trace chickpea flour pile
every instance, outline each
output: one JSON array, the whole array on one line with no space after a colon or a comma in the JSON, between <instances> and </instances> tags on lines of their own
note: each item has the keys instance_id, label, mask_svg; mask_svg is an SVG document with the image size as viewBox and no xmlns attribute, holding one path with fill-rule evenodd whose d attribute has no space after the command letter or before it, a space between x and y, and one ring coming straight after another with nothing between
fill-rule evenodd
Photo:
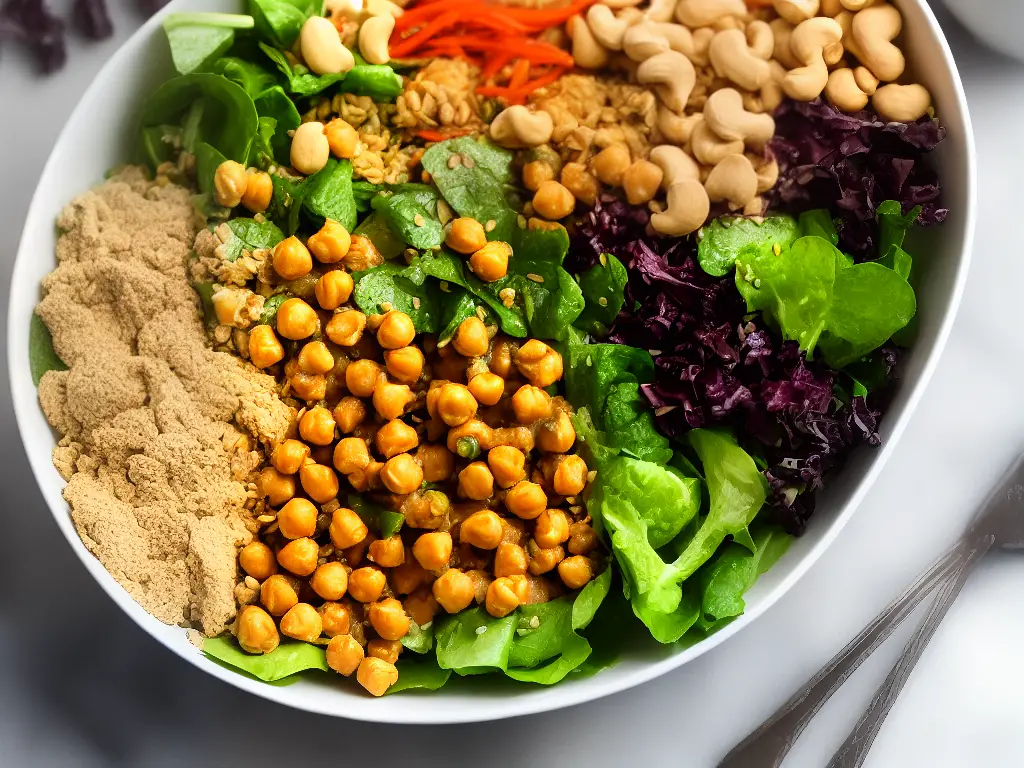
<instances>
[{"instance_id":1,"label":"chickpea flour pile","mask_svg":"<svg viewBox=\"0 0 1024 768\"><path fill-rule=\"evenodd\" d=\"M130 170L74 203L39 312L68 371L46 372L39 388L45 411L62 438L54 460L69 482L65 494L85 543L140 602L160 619L202 628L206 655L269 682L312 670L352 678L371 695L441 687L467 675L494 674L542 686L602 670L625 642L695 643L744 612L743 595L804 529L826 477L859 445L873 445L902 348L913 344L918 264L907 231L944 220L940 185L926 156L944 137L925 87L904 77L900 11L879 0L582 0L528 4L454 0L308 2L304 0L250 0L243 14L171 14L164 23L177 75L142 104L140 143L154 183Z\"/></svg>"}]
</instances>

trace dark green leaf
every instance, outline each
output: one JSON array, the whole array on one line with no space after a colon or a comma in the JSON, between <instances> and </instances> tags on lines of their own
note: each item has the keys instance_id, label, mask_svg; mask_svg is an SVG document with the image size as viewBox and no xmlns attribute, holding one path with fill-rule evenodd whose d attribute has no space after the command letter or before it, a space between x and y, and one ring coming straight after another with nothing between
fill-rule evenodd
<instances>
[{"instance_id":1,"label":"dark green leaf","mask_svg":"<svg viewBox=\"0 0 1024 768\"><path fill-rule=\"evenodd\" d=\"M236 29L250 29L255 25L252 16L231 14L194 12L169 14L164 20L163 25L168 41L175 67L180 74L187 74L207 67L229 49L234 41Z\"/></svg>"},{"instance_id":2,"label":"dark green leaf","mask_svg":"<svg viewBox=\"0 0 1024 768\"><path fill-rule=\"evenodd\" d=\"M451 675L451 670L439 668L435 655L431 654L422 658L416 658L405 656L399 659L396 665L399 672L399 677L397 682L389 688L386 695L390 695L404 691L418 689L434 691L438 690L446 684Z\"/></svg>"},{"instance_id":3,"label":"dark green leaf","mask_svg":"<svg viewBox=\"0 0 1024 768\"><path fill-rule=\"evenodd\" d=\"M356 211L354 197L352 191L352 164L347 160L337 160L332 157L324 168L306 180L307 188L303 198L305 208L317 217L336 221L350 231L356 227Z\"/></svg>"},{"instance_id":4,"label":"dark green leaf","mask_svg":"<svg viewBox=\"0 0 1024 768\"><path fill-rule=\"evenodd\" d=\"M424 187L424 191L408 190L374 196L371 202L373 210L385 217L393 231L408 245L421 250L434 249L441 247L443 239L442 226L437 216L437 196L429 187Z\"/></svg>"},{"instance_id":5,"label":"dark green leaf","mask_svg":"<svg viewBox=\"0 0 1024 768\"><path fill-rule=\"evenodd\" d=\"M297 38L306 19L319 12L319 4L308 0L248 0L248 9L255 21L256 32L263 39L282 49L289 49Z\"/></svg>"},{"instance_id":6,"label":"dark green leaf","mask_svg":"<svg viewBox=\"0 0 1024 768\"><path fill-rule=\"evenodd\" d=\"M876 210L876 217L879 225L880 235L879 254L887 254L893 246L902 247L907 231L916 222L922 211L922 206L915 206L904 216L901 204L894 200L888 200L881 203Z\"/></svg>"},{"instance_id":7,"label":"dark green leaf","mask_svg":"<svg viewBox=\"0 0 1024 768\"><path fill-rule=\"evenodd\" d=\"M576 326L596 336L605 336L621 309L625 300L625 289L628 279L626 268L616 257L610 254L604 254L600 263L591 268L581 275L579 283L585 303L585 308L575 322Z\"/></svg>"},{"instance_id":8,"label":"dark green leaf","mask_svg":"<svg viewBox=\"0 0 1024 768\"><path fill-rule=\"evenodd\" d=\"M53 370L61 371L67 370L67 366L59 357L53 349L52 337L49 330L38 315L33 314L30 322L29 335L29 357L30 371L33 382L37 387L44 373Z\"/></svg>"},{"instance_id":9,"label":"dark green leaf","mask_svg":"<svg viewBox=\"0 0 1024 768\"><path fill-rule=\"evenodd\" d=\"M279 293L271 296L266 299L260 319L260 324L273 325L276 329L276 318L277 312L280 307L289 297L287 293Z\"/></svg>"},{"instance_id":10,"label":"dark green leaf","mask_svg":"<svg viewBox=\"0 0 1024 768\"><path fill-rule=\"evenodd\" d=\"M154 169L164 162L173 161L182 145L182 131L180 126L164 125L145 127L141 132L141 144L143 159Z\"/></svg>"},{"instance_id":11,"label":"dark green leaf","mask_svg":"<svg viewBox=\"0 0 1024 768\"><path fill-rule=\"evenodd\" d=\"M262 92L254 101L259 116L273 118L276 122L275 131L271 144L275 161L281 165L290 165L290 151L291 139L288 132L295 130L301 123L301 118L295 105L280 86L276 85Z\"/></svg>"},{"instance_id":12,"label":"dark green leaf","mask_svg":"<svg viewBox=\"0 0 1024 768\"><path fill-rule=\"evenodd\" d=\"M405 519L401 513L386 509L367 500L361 496L353 494L348 497L349 507L356 512L366 525L370 528L381 538L389 538L397 534L403 526Z\"/></svg>"},{"instance_id":13,"label":"dark green leaf","mask_svg":"<svg viewBox=\"0 0 1024 768\"><path fill-rule=\"evenodd\" d=\"M698 261L705 272L715 276L724 276L731 271L741 251L749 246L771 250L776 244L781 248L788 247L799 235L796 221L788 216L772 216L759 223L751 218L721 217L714 220L700 231L700 241L698 247Z\"/></svg>"},{"instance_id":14,"label":"dark green leaf","mask_svg":"<svg viewBox=\"0 0 1024 768\"><path fill-rule=\"evenodd\" d=\"M353 299L365 314L382 314L381 306L386 304L409 315L418 333L435 333L439 330L441 320L440 293L435 285L428 283L418 286L401 274L406 266L391 261L367 271L352 274L356 283Z\"/></svg>"},{"instance_id":15,"label":"dark green leaf","mask_svg":"<svg viewBox=\"0 0 1024 768\"><path fill-rule=\"evenodd\" d=\"M450 669L461 675L471 675L506 669L518 621L515 613L500 619L493 618L482 608L476 607L439 620L435 635L437 662L442 669Z\"/></svg>"},{"instance_id":16,"label":"dark green leaf","mask_svg":"<svg viewBox=\"0 0 1024 768\"><path fill-rule=\"evenodd\" d=\"M829 211L824 209L817 209L802 213L799 218L799 224L800 236L812 236L821 237L837 247L839 240L839 235L834 222Z\"/></svg>"},{"instance_id":17,"label":"dark green leaf","mask_svg":"<svg viewBox=\"0 0 1024 768\"><path fill-rule=\"evenodd\" d=\"M223 259L233 262L242 255L244 251L253 251L272 248L285 239L281 231L273 222L266 220L259 222L250 218L234 218L225 223L233 235L223 246Z\"/></svg>"}]
</instances>

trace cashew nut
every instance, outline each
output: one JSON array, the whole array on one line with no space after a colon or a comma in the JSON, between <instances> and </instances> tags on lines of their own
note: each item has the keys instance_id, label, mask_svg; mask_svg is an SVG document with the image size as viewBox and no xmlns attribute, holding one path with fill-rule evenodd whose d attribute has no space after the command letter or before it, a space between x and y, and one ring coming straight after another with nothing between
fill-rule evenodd
<instances>
[{"instance_id":1,"label":"cashew nut","mask_svg":"<svg viewBox=\"0 0 1024 768\"><path fill-rule=\"evenodd\" d=\"M634 61L641 62L657 54L670 50L670 45L668 39L658 31L657 26L654 22L642 22L627 28L623 38L623 50Z\"/></svg>"},{"instance_id":2,"label":"cashew nut","mask_svg":"<svg viewBox=\"0 0 1024 768\"><path fill-rule=\"evenodd\" d=\"M820 0L773 0L772 4L776 12L784 19L791 24L795 26L805 21L818 15L820 7Z\"/></svg>"},{"instance_id":3,"label":"cashew nut","mask_svg":"<svg viewBox=\"0 0 1024 768\"><path fill-rule=\"evenodd\" d=\"M760 100L762 109L767 112L772 112L781 105L784 97L782 83L788 73L786 69L776 60L769 61L770 76L760 90Z\"/></svg>"},{"instance_id":4,"label":"cashew nut","mask_svg":"<svg viewBox=\"0 0 1024 768\"><path fill-rule=\"evenodd\" d=\"M862 57L862 53L854 38L853 29L853 23L854 13L845 10L835 16L834 20L839 23L843 31L842 44L846 52L859 59Z\"/></svg>"},{"instance_id":5,"label":"cashew nut","mask_svg":"<svg viewBox=\"0 0 1024 768\"><path fill-rule=\"evenodd\" d=\"M669 22L673 17L677 0L651 0L650 6L644 14L645 18L650 21L657 22Z\"/></svg>"},{"instance_id":6,"label":"cashew nut","mask_svg":"<svg viewBox=\"0 0 1024 768\"><path fill-rule=\"evenodd\" d=\"M694 232L704 224L710 212L710 199L704 187L698 180L687 179L677 183L667 190L667 206L664 212L652 214L650 221L653 229L660 234L670 236L681 236Z\"/></svg>"},{"instance_id":7,"label":"cashew nut","mask_svg":"<svg viewBox=\"0 0 1024 768\"><path fill-rule=\"evenodd\" d=\"M821 0L819 14L823 16L833 17L833 18L844 10L840 0Z\"/></svg>"},{"instance_id":8,"label":"cashew nut","mask_svg":"<svg viewBox=\"0 0 1024 768\"><path fill-rule=\"evenodd\" d=\"M364 59L370 64L386 64L390 59L388 42L395 27L395 17L389 14L371 16L363 22L359 29L358 36L358 45Z\"/></svg>"},{"instance_id":9,"label":"cashew nut","mask_svg":"<svg viewBox=\"0 0 1024 768\"><path fill-rule=\"evenodd\" d=\"M545 144L550 140L553 132L553 120L550 114L544 111L531 112L525 105L514 105L507 108L496 116L490 126L490 137L500 145L507 148L535 147Z\"/></svg>"},{"instance_id":10,"label":"cashew nut","mask_svg":"<svg viewBox=\"0 0 1024 768\"><path fill-rule=\"evenodd\" d=\"M892 5L880 5L866 8L855 15L852 22L853 37L860 52L858 58L880 81L891 82L896 80L903 74L905 67L905 59L901 50L890 42L900 33L902 26L902 18L900 12Z\"/></svg>"},{"instance_id":11,"label":"cashew nut","mask_svg":"<svg viewBox=\"0 0 1024 768\"><path fill-rule=\"evenodd\" d=\"M604 5L592 5L587 12L586 22L596 41L607 49L617 51L622 50L623 36L630 25L628 20L616 18L611 9Z\"/></svg>"},{"instance_id":12,"label":"cashew nut","mask_svg":"<svg viewBox=\"0 0 1024 768\"><path fill-rule=\"evenodd\" d=\"M839 0L839 2L847 11L856 12L877 4L880 0Z\"/></svg>"},{"instance_id":13,"label":"cashew nut","mask_svg":"<svg viewBox=\"0 0 1024 768\"><path fill-rule=\"evenodd\" d=\"M849 68L841 68L833 71L829 76L825 91L826 97L831 104L840 110L847 113L861 111L867 106L869 99L869 94L864 92L857 84L853 70Z\"/></svg>"},{"instance_id":14,"label":"cashew nut","mask_svg":"<svg viewBox=\"0 0 1024 768\"><path fill-rule=\"evenodd\" d=\"M772 20L769 24L774 36L773 58L783 65L787 70L797 68L802 65L792 54L790 42L794 27L783 19L779 18Z\"/></svg>"},{"instance_id":15,"label":"cashew nut","mask_svg":"<svg viewBox=\"0 0 1024 768\"><path fill-rule=\"evenodd\" d=\"M614 10L617 10L629 7L634 7L640 4L643 0L600 0L601 4L605 5Z\"/></svg>"},{"instance_id":16,"label":"cashew nut","mask_svg":"<svg viewBox=\"0 0 1024 768\"><path fill-rule=\"evenodd\" d=\"M649 156L650 160L661 169L663 175L661 187L667 191L680 182L686 180L700 180L700 168L694 159L682 149L676 146L668 145L660 145L652 149Z\"/></svg>"},{"instance_id":17,"label":"cashew nut","mask_svg":"<svg viewBox=\"0 0 1024 768\"><path fill-rule=\"evenodd\" d=\"M835 20L824 17L816 17L802 23L796 27L790 41L790 45L793 55L804 65L789 72L783 82L783 89L789 97L801 101L810 101L819 96L828 83L828 71L823 52L828 46L840 43L842 36L842 28Z\"/></svg>"},{"instance_id":18,"label":"cashew nut","mask_svg":"<svg viewBox=\"0 0 1024 768\"><path fill-rule=\"evenodd\" d=\"M737 208L742 208L752 201L757 195L758 178L751 161L743 154L728 154L711 171L704 185L709 198L713 202L727 201Z\"/></svg>"},{"instance_id":19,"label":"cashew nut","mask_svg":"<svg viewBox=\"0 0 1024 768\"><path fill-rule=\"evenodd\" d=\"M744 108L742 95L733 88L723 88L710 95L705 105L703 111L707 125L721 138L727 140L739 140L754 148L760 149L772 138L775 128L775 121L770 115L750 113Z\"/></svg>"},{"instance_id":20,"label":"cashew nut","mask_svg":"<svg viewBox=\"0 0 1024 768\"><path fill-rule=\"evenodd\" d=\"M879 86L879 80L865 67L859 66L854 69L854 76L856 83L859 88L870 96L874 94Z\"/></svg>"},{"instance_id":21,"label":"cashew nut","mask_svg":"<svg viewBox=\"0 0 1024 768\"><path fill-rule=\"evenodd\" d=\"M599 69L607 65L610 53L595 38L586 21L580 15L575 15L566 22L566 30L572 40L572 56L576 65L586 69Z\"/></svg>"},{"instance_id":22,"label":"cashew nut","mask_svg":"<svg viewBox=\"0 0 1024 768\"><path fill-rule=\"evenodd\" d=\"M390 15L396 19L404 14L404 9L400 6L390 0L366 0L365 7L365 13L369 16L386 15Z\"/></svg>"},{"instance_id":23,"label":"cashew nut","mask_svg":"<svg viewBox=\"0 0 1024 768\"><path fill-rule=\"evenodd\" d=\"M758 178L757 192L760 194L769 191L775 186L778 180L780 171L778 163L773 157L754 166Z\"/></svg>"},{"instance_id":24,"label":"cashew nut","mask_svg":"<svg viewBox=\"0 0 1024 768\"><path fill-rule=\"evenodd\" d=\"M332 23L324 17L314 16L304 22L299 35L299 46L303 59L310 70L317 74L334 74L351 70L355 63L351 52L343 45L338 31Z\"/></svg>"},{"instance_id":25,"label":"cashew nut","mask_svg":"<svg viewBox=\"0 0 1024 768\"><path fill-rule=\"evenodd\" d=\"M711 62L717 75L727 79L744 89L752 91L760 88L770 75L768 63L754 54L748 46L745 34L739 30L726 30L717 34L711 42L709 53Z\"/></svg>"},{"instance_id":26,"label":"cashew nut","mask_svg":"<svg viewBox=\"0 0 1024 768\"><path fill-rule=\"evenodd\" d=\"M774 34L770 25L764 21L756 20L750 22L747 26L745 31L748 44L751 51L758 57L765 60L771 60L775 45Z\"/></svg>"},{"instance_id":27,"label":"cashew nut","mask_svg":"<svg viewBox=\"0 0 1024 768\"><path fill-rule=\"evenodd\" d=\"M744 0L678 0L675 10L675 14L678 21L693 29L700 27L711 26L726 16L733 16L745 18L747 14L747 8Z\"/></svg>"},{"instance_id":28,"label":"cashew nut","mask_svg":"<svg viewBox=\"0 0 1024 768\"><path fill-rule=\"evenodd\" d=\"M889 84L879 88L872 97L872 104L879 115L889 121L906 123L915 121L927 114L931 104L931 96L927 89L918 84L905 85Z\"/></svg>"},{"instance_id":29,"label":"cashew nut","mask_svg":"<svg viewBox=\"0 0 1024 768\"><path fill-rule=\"evenodd\" d=\"M704 120L703 114L697 113L690 115L679 114L660 104L657 110L656 127L663 138L675 144L682 145L690 141L695 126Z\"/></svg>"},{"instance_id":30,"label":"cashew nut","mask_svg":"<svg viewBox=\"0 0 1024 768\"><path fill-rule=\"evenodd\" d=\"M710 45L716 34L712 28L701 28L693 31L692 36L694 49L693 55L687 54L694 64L702 67L709 65L709 53Z\"/></svg>"},{"instance_id":31,"label":"cashew nut","mask_svg":"<svg viewBox=\"0 0 1024 768\"><path fill-rule=\"evenodd\" d=\"M733 154L741 154L745 148L742 140L729 140L723 139L713 132L705 119L695 125L692 133L690 145L691 150L696 159L704 165L715 166L727 156Z\"/></svg>"},{"instance_id":32,"label":"cashew nut","mask_svg":"<svg viewBox=\"0 0 1024 768\"><path fill-rule=\"evenodd\" d=\"M636 73L637 81L642 84L653 85L657 95L666 106L677 112L683 112L696 81L696 73L693 65L686 56L678 52L669 50L653 56L639 65Z\"/></svg>"}]
</instances>

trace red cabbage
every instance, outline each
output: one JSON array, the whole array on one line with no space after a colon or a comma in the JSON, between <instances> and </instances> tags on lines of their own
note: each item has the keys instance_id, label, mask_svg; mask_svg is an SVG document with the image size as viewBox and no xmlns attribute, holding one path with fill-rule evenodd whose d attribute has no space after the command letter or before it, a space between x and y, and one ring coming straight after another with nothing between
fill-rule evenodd
<instances>
[{"instance_id":1,"label":"red cabbage","mask_svg":"<svg viewBox=\"0 0 1024 768\"><path fill-rule=\"evenodd\" d=\"M780 165L780 179L768 196L769 208L799 212L808 208L828 207L840 220L840 247L859 260L876 257L878 234L875 213L878 204L888 199L900 201L905 213L917 205L923 206L918 223L925 225L941 223L949 212L940 203L940 184L934 171L920 159L945 139L945 129L934 119L924 117L913 123L886 122L868 110L846 115L820 99L809 103L786 101L776 113L776 134L768 146Z\"/></svg>"},{"instance_id":2,"label":"red cabbage","mask_svg":"<svg viewBox=\"0 0 1024 768\"><path fill-rule=\"evenodd\" d=\"M64 37L64 23L52 13L43 0L8 0L0 8L0 40L20 41L28 47L35 59L40 70L45 73L50 73L62 67L66 60L66 49Z\"/></svg>"}]
</instances>

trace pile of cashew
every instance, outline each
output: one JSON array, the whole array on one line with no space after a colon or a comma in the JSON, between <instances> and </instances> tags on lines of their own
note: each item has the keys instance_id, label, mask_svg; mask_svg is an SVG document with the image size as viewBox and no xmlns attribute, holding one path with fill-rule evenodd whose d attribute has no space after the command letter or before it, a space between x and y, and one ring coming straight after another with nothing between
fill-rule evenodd
<instances>
[{"instance_id":1,"label":"pile of cashew","mask_svg":"<svg viewBox=\"0 0 1024 768\"><path fill-rule=\"evenodd\" d=\"M785 97L807 102L822 96L841 111L856 112L871 104L883 119L910 123L929 113L932 97L922 85L897 83L904 73L905 57L894 42L902 29L901 13L885 0L773 0L771 8L751 13L744 0L600 0L583 14L572 17L566 25L574 60L581 69L614 68L625 72L630 80L650 88L659 101L652 136L655 146L639 157L623 144L584 150L570 165L579 190L570 190L581 199L593 199L602 184L622 188L630 202L650 204L652 228L665 235L683 235L702 226L713 202L753 216L762 213L762 195L777 183L778 166L765 149L776 128L771 114ZM511 148L538 147L552 141L552 117L533 107L517 105L499 114L491 127L492 139ZM653 200L660 187L666 202Z\"/></svg>"},{"instance_id":2,"label":"pile of cashew","mask_svg":"<svg viewBox=\"0 0 1024 768\"><path fill-rule=\"evenodd\" d=\"M370 64L385 64L390 60L389 41L395 26L395 19L405 12L400 6L388 0L330 0L324 5L331 18L314 16L306 20L300 32L299 49L303 59L310 70L318 74L334 74L350 70L355 62L351 51L344 45L339 29L332 20L337 17L353 24L358 24L357 43L363 59Z\"/></svg>"}]
</instances>

